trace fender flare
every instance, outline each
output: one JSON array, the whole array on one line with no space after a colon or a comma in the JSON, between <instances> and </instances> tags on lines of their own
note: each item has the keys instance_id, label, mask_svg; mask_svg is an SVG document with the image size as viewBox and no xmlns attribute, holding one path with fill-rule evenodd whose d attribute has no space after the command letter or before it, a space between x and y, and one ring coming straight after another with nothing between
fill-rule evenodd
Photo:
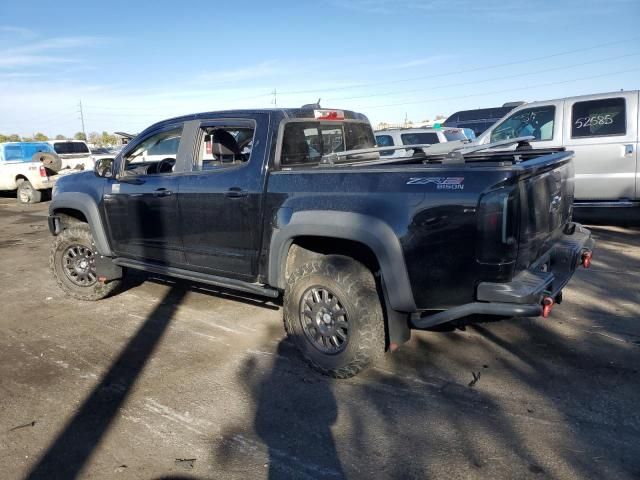
<instances>
[{"instance_id":1,"label":"fender flare","mask_svg":"<svg viewBox=\"0 0 640 480\"><path fill-rule=\"evenodd\" d=\"M55 195L49 207L49 212L50 216L55 216L57 211L61 209L67 209L76 210L83 213L89 224L97 251L104 256L113 256L110 247L107 235L102 222L98 207L93 198L89 195L85 193L75 192L63 192Z\"/></svg>"},{"instance_id":2,"label":"fender flare","mask_svg":"<svg viewBox=\"0 0 640 480\"><path fill-rule=\"evenodd\" d=\"M348 212L316 210L299 212L287 215L287 208L282 208L278 213L278 220L289 220L284 224L279 224L273 231L270 244L268 271L269 284L285 289L285 267L289 249L296 237L305 236L320 236L359 242L369 247L376 257L381 270L391 308L399 312L416 312L416 306L401 246L398 238L390 226L381 220L364 214Z\"/></svg>"}]
</instances>

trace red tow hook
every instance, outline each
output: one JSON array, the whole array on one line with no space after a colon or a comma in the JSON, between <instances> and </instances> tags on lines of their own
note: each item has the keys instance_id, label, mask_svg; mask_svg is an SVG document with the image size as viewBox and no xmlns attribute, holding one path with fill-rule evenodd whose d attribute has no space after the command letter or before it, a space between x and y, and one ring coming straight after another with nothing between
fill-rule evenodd
<instances>
[{"instance_id":1,"label":"red tow hook","mask_svg":"<svg viewBox=\"0 0 640 480\"><path fill-rule=\"evenodd\" d=\"M542 306L543 306L542 310L542 314L543 318L548 318L555 303L552 297L543 297Z\"/></svg>"},{"instance_id":2,"label":"red tow hook","mask_svg":"<svg viewBox=\"0 0 640 480\"><path fill-rule=\"evenodd\" d=\"M590 267L593 254L592 251L589 250L582 253L581 262L584 268L588 268Z\"/></svg>"}]
</instances>

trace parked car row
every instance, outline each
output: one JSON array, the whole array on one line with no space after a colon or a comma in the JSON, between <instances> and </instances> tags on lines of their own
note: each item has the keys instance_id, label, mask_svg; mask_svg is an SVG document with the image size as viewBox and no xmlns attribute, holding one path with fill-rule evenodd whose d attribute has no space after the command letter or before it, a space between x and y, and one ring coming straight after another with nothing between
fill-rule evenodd
<instances>
[{"instance_id":1,"label":"parked car row","mask_svg":"<svg viewBox=\"0 0 640 480\"><path fill-rule=\"evenodd\" d=\"M79 140L55 140L44 142L9 142L0 144L0 191L16 191L18 203L37 203L48 197L59 176L83 170L93 170L96 161L107 158L114 158L117 152L107 150L99 152L91 151L86 142Z\"/></svg>"},{"instance_id":2,"label":"parked car row","mask_svg":"<svg viewBox=\"0 0 640 480\"><path fill-rule=\"evenodd\" d=\"M575 152L575 206L579 208L590 207L640 207L640 160L638 154L640 114L639 106L640 98L638 90L573 97L525 104L518 107L480 136L476 142L483 144L523 136L532 136L531 145L537 148L563 148Z\"/></svg>"},{"instance_id":3,"label":"parked car row","mask_svg":"<svg viewBox=\"0 0 640 480\"><path fill-rule=\"evenodd\" d=\"M623 91L527 103L507 104L501 109L507 113L502 119L489 121L487 115L495 115L496 109L483 109L475 111L458 112L445 121L441 132L437 134L434 130L416 129L375 132L378 145L399 145L414 138L430 141L418 143L440 143L449 140L447 125L472 125L453 121L452 117L469 120L475 118L484 130L473 143L481 145L525 136L530 137L531 146L537 148L562 148L575 152L575 207L580 209L607 208L640 208L640 159L639 154L640 96L638 91Z\"/></svg>"}]
</instances>

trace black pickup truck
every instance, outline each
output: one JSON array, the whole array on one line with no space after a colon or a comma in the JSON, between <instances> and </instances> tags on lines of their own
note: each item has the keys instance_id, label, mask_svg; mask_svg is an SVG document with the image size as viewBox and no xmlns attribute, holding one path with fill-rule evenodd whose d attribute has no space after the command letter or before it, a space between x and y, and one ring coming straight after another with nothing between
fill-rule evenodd
<instances>
[{"instance_id":1,"label":"black pickup truck","mask_svg":"<svg viewBox=\"0 0 640 480\"><path fill-rule=\"evenodd\" d=\"M590 232L572 221L573 185L572 152L531 149L523 140L515 151L497 151L494 145L474 147L459 143L451 152L437 153L427 146L414 146L411 158L380 157L367 117L351 111L304 108L298 109L238 110L189 115L157 123L136 137L115 159L99 161L95 170L59 179L50 206L49 228L54 237L49 265L58 284L68 295L85 300L99 300L117 290L126 269L138 269L283 300L285 330L315 369L338 378L355 375L387 350L393 350L410 337L410 328L427 328L474 314L505 316L547 316L578 265L589 266L593 244Z\"/></svg>"}]
</instances>

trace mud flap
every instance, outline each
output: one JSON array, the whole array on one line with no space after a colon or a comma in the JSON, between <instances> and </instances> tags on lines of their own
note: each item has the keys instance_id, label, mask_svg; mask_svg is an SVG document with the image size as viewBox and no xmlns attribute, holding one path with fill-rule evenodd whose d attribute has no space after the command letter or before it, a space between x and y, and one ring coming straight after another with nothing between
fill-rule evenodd
<instances>
[{"instance_id":1,"label":"mud flap","mask_svg":"<svg viewBox=\"0 0 640 480\"><path fill-rule=\"evenodd\" d=\"M390 306L386 288L382 279L380 278L381 282L382 292L384 300L383 311L385 318L387 339L387 348L391 351L395 351L402 344L411 339L411 330L409 324L409 315L406 313L394 311Z\"/></svg>"},{"instance_id":2,"label":"mud flap","mask_svg":"<svg viewBox=\"0 0 640 480\"><path fill-rule=\"evenodd\" d=\"M119 266L113 263L112 259L101 255L97 255L95 265L96 263L96 272L99 282L105 283L122 278L123 274L122 267Z\"/></svg>"}]
</instances>

